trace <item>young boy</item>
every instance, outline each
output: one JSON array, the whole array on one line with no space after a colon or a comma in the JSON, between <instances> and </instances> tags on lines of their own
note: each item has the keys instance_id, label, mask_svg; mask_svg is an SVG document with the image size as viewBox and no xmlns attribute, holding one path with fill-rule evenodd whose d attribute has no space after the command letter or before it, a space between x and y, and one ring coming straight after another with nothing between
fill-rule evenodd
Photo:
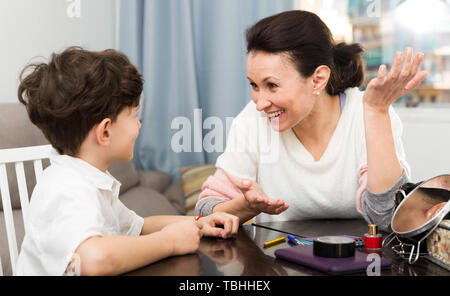
<instances>
[{"instance_id":1,"label":"young boy","mask_svg":"<svg viewBox=\"0 0 450 296\"><path fill-rule=\"evenodd\" d=\"M191 253L197 251L201 235L229 237L237 232L239 222L237 217L223 213L197 218L185 216L157 216L142 218L126 208L118 198L120 183L106 170L111 163L131 160L133 156L133 147L141 125L137 117L143 84L141 75L123 54L114 50L91 52L73 46L58 54L53 54L49 63L27 65L22 72L18 91L19 101L26 106L31 121L40 128L56 151L50 157L51 164L43 173L32 194L26 232L14 273L20 275L61 275L74 273L84 275L109 275L120 274L146 265L169 256Z\"/></svg>"}]
</instances>

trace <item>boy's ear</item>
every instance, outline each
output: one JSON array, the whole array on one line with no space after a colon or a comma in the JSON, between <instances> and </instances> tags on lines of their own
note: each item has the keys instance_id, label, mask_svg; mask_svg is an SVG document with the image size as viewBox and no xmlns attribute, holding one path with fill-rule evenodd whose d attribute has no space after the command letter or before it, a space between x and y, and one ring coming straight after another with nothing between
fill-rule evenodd
<instances>
[{"instance_id":1,"label":"boy's ear","mask_svg":"<svg viewBox=\"0 0 450 296\"><path fill-rule=\"evenodd\" d=\"M111 119L107 118L104 118L100 123L95 126L94 127L94 136L97 143L101 146L109 146L111 138Z\"/></svg>"}]
</instances>

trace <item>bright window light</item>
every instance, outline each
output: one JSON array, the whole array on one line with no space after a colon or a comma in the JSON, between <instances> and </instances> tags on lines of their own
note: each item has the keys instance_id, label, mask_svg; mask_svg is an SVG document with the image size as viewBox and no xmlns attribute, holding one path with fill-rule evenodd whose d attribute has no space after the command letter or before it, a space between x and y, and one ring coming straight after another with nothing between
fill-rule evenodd
<instances>
[{"instance_id":1,"label":"bright window light","mask_svg":"<svg viewBox=\"0 0 450 296\"><path fill-rule=\"evenodd\" d=\"M446 4L440 0L430 0L426 1L420 0L407 0L395 9L395 17L401 25L407 28L413 32L421 34L433 30L438 23L444 20L448 13L448 8Z\"/></svg>"}]
</instances>

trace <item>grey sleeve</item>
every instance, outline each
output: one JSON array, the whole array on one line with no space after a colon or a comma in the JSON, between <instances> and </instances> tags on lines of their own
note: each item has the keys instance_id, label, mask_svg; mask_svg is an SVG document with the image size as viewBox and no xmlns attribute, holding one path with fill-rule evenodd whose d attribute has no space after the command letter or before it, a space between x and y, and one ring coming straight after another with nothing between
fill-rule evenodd
<instances>
[{"instance_id":1,"label":"grey sleeve","mask_svg":"<svg viewBox=\"0 0 450 296\"><path fill-rule=\"evenodd\" d=\"M376 224L380 230L387 231L391 231L390 226L391 219L395 209L395 195L399 188L406 183L409 182L409 178L407 175L404 169L402 175L392 187L385 192L377 194L370 191L367 186L365 191L362 196L362 214L365 220L370 224Z\"/></svg>"},{"instance_id":2,"label":"grey sleeve","mask_svg":"<svg viewBox=\"0 0 450 296\"><path fill-rule=\"evenodd\" d=\"M227 201L222 199L216 198L206 198L197 202L195 207L194 214L196 216L202 215L206 216L212 214L213 207L220 203Z\"/></svg>"}]
</instances>

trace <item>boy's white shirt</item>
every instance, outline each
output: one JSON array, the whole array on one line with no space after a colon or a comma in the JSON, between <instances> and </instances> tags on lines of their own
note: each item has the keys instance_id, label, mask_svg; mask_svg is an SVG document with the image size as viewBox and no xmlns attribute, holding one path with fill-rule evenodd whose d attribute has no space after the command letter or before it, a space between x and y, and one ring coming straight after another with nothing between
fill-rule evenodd
<instances>
[{"instance_id":1,"label":"boy's white shirt","mask_svg":"<svg viewBox=\"0 0 450 296\"><path fill-rule=\"evenodd\" d=\"M45 169L33 192L30 203L29 214L25 235L15 269L14 275L62 275L70 273L68 267L73 257L75 251L82 242L93 236L110 236L115 235L138 236L141 232L144 223L144 219L125 206L118 198L121 184L108 172L104 173L81 159L59 154L54 150L50 158L51 166Z\"/></svg>"}]
</instances>

